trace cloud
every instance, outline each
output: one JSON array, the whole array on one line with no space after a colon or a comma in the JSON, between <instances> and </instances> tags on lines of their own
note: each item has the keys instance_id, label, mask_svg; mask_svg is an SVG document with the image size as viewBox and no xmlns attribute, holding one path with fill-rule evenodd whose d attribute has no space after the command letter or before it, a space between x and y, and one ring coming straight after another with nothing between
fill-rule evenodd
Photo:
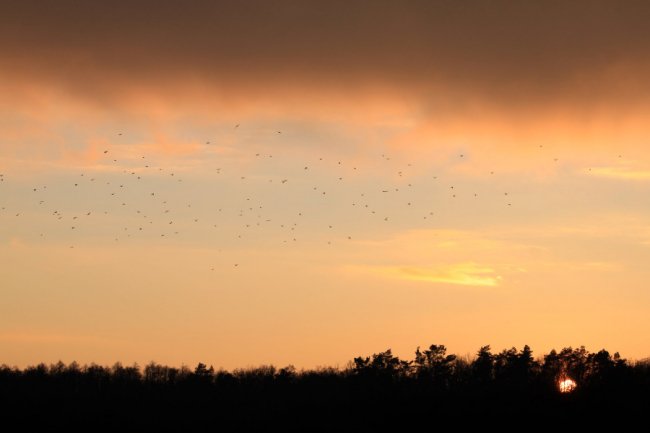
<instances>
[{"instance_id":1,"label":"cloud","mask_svg":"<svg viewBox=\"0 0 650 433\"><path fill-rule=\"evenodd\" d=\"M490 231L458 230L414 230L398 233L388 239L360 242L363 249L359 256L352 256L347 259L348 263L356 263L345 268L353 273L369 274L383 278L417 281L439 284L492 287L499 286L507 275L518 274L525 271L521 264L526 262L531 246L514 241L503 240L492 236Z\"/></svg>"},{"instance_id":2,"label":"cloud","mask_svg":"<svg viewBox=\"0 0 650 433\"><path fill-rule=\"evenodd\" d=\"M350 94L384 88L422 96L430 105L442 100L463 106L477 99L516 105L521 109L562 99L584 106L592 106L595 101L648 98L650 91L646 78L650 66L644 55L648 50L650 5L641 1L618 2L602 0L540 3L503 1L481 2L416 1L412 2L364 1L315 3L290 0L241 2L197 0L181 4L171 0L140 0L121 5L64 0L49 4L32 0L2 3L0 7L0 71L14 82L43 81L93 100L112 101L123 94L144 87L163 95L180 83L215 89L214 96L222 99L289 89L321 89L325 93L334 89Z\"/></svg>"},{"instance_id":3,"label":"cloud","mask_svg":"<svg viewBox=\"0 0 650 433\"><path fill-rule=\"evenodd\" d=\"M495 270L489 267L471 263L464 263L454 264L438 267L394 267L374 268L374 271L380 273L406 280L463 285L474 286L484 286L493 287L498 285L502 278Z\"/></svg>"},{"instance_id":4,"label":"cloud","mask_svg":"<svg viewBox=\"0 0 650 433\"><path fill-rule=\"evenodd\" d=\"M121 5L63 0L50 5L30 0L0 4L0 147L4 158L53 160L66 155L71 141L77 146L111 136L115 130L139 131L146 138L156 136L154 149L171 154L193 150L191 131L201 131L209 138L219 126L310 123L326 126L298 138L309 143L333 124L354 146L374 156L388 147L396 161L433 161L455 173L471 176L513 172L553 177L564 163L573 168L610 164L612 143L646 154L643 142L648 133L647 107L650 101L649 64L644 55L650 48L650 29L646 25L650 7L646 2L578 1L537 4L528 2L364 1L315 3L290 1L213 2L196 0L182 5L170 0L140 0ZM456 162L459 150L467 152L464 165ZM97 156L91 152L84 155L90 163ZM233 139L234 145L251 144Z\"/></svg>"},{"instance_id":5,"label":"cloud","mask_svg":"<svg viewBox=\"0 0 650 433\"><path fill-rule=\"evenodd\" d=\"M650 170L635 169L627 167L608 166L610 167L596 167L586 170L585 172L591 175L596 176L624 180L641 181L650 180Z\"/></svg>"},{"instance_id":6,"label":"cloud","mask_svg":"<svg viewBox=\"0 0 650 433\"><path fill-rule=\"evenodd\" d=\"M640 264L639 260L650 238L641 214L595 215L586 222L582 217L515 225L490 226L468 230L413 230L397 233L387 238L370 241L359 241L360 251L346 254L345 261L351 265L344 267L347 272L386 279L484 287L495 287L517 290L537 280L543 281L561 274L578 280L587 273L592 278L610 278Z\"/></svg>"}]
</instances>

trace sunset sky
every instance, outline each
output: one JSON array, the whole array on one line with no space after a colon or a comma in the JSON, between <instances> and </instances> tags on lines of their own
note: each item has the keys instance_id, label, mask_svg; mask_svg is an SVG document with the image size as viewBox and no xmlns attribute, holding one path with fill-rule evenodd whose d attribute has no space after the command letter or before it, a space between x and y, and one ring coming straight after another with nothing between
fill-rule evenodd
<instances>
[{"instance_id":1,"label":"sunset sky","mask_svg":"<svg viewBox=\"0 0 650 433\"><path fill-rule=\"evenodd\" d=\"M401 357L412 358L416 347L444 343L452 354L473 354L486 343L496 350L529 344L537 355L556 347L585 345L589 350L609 349L633 360L650 356L650 3L643 1L168 1L22 1L0 3L0 363L23 366L42 362L195 364L199 361L228 369L271 363L308 368L324 365L343 366L354 357L391 349Z\"/></svg>"}]
</instances>

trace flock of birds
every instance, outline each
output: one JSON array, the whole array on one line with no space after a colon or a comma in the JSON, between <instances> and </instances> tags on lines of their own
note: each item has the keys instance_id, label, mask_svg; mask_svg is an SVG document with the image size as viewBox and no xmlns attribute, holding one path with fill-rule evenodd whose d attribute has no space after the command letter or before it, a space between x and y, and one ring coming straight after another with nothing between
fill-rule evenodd
<instances>
[{"instance_id":1,"label":"flock of birds","mask_svg":"<svg viewBox=\"0 0 650 433\"><path fill-rule=\"evenodd\" d=\"M228 206L210 198L212 208L201 203L209 199L186 200L181 205L179 197L192 197L191 185L178 193L178 186L185 182L179 171L156 164L145 155L131 156L123 160L114 155L120 153L117 148L108 147L102 151L100 164L112 167L108 170L77 174L73 180L67 181L67 191L63 194L74 198L73 204L52 202L52 198L60 197L62 187L58 184L49 190L47 185L31 186L32 201L40 215L47 215L57 223L53 227L64 228L70 233L78 233L81 228L104 226L103 233L110 233L115 242L144 236L164 238L178 237L188 230L196 232L219 229L227 231L233 241L263 236L263 232L252 229L273 225L282 236L281 243L299 242L298 231L308 215L321 218L328 205L318 202L334 196L338 203L331 203L346 220L356 220L362 224L369 223L363 218L370 218L388 223L392 221L391 210L402 208L415 218L426 220L434 217L433 203L426 203L427 210L413 202L422 196L403 193L412 189L411 163L397 169L386 176L391 185L353 192L346 184L347 176L359 174L362 170L341 160L329 161L327 169L323 170L324 158L320 157L295 169L287 176L268 175L264 180L259 172L236 173L228 167L214 167L210 170L217 179L228 171L229 178L222 186L222 194L232 197ZM316 227L312 224L311 230L327 232L327 246L338 240L353 240L349 228L331 221ZM310 185L292 197L287 185L297 181L304 187L312 180L322 179L323 172L330 178L326 186ZM442 185L437 175L428 175L429 180L450 199L456 199L459 188L455 185ZM0 188L0 217L21 217L24 211L9 208L3 202L3 192ZM268 184L265 189L238 188L250 179ZM508 191L502 191L501 206L513 206ZM252 151L250 158L273 159L273 154ZM4 173L0 173L0 187L11 182ZM391 157L382 153L378 162L390 163ZM317 164L318 177L309 178L313 167ZM459 161L468 159L463 152L457 155ZM68 235L67 239L83 240L83 235L75 238ZM345 208L357 210L352 214L346 214ZM463 194L478 197L479 191ZM43 231L37 235L45 239L48 233ZM176 190L177 194L167 194L170 188ZM79 209L80 204L87 205L83 211ZM42 227L51 228L53 224L43 224ZM119 230L113 225L121 221ZM57 194L48 193L56 187ZM209 141L205 141L206 147L213 144ZM122 218L111 219L112 214ZM268 212L269 207L277 209ZM275 131L278 136L283 132ZM271 184L275 189L269 190Z\"/></svg>"}]
</instances>

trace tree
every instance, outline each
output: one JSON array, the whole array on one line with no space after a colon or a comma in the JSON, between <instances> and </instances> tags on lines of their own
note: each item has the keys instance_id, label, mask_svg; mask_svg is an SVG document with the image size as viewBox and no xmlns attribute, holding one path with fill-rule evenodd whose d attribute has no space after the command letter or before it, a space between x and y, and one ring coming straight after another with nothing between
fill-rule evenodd
<instances>
[{"instance_id":1,"label":"tree","mask_svg":"<svg viewBox=\"0 0 650 433\"><path fill-rule=\"evenodd\" d=\"M480 348L477 354L477 357L472 365L473 375L478 384L485 384L491 382L493 378L494 355L492 355L490 346L487 345Z\"/></svg>"},{"instance_id":2,"label":"tree","mask_svg":"<svg viewBox=\"0 0 650 433\"><path fill-rule=\"evenodd\" d=\"M359 375L368 376L397 377L407 375L410 368L411 362L401 360L392 354L391 349L390 348L385 351L377 354L373 354L371 359L367 357L366 358L358 357L354 359L354 365L353 370L355 374Z\"/></svg>"},{"instance_id":3,"label":"tree","mask_svg":"<svg viewBox=\"0 0 650 433\"><path fill-rule=\"evenodd\" d=\"M198 378L203 380L207 380L212 378L214 374L214 370L213 366L207 367L206 365L202 363L198 363L198 364L194 371L194 376Z\"/></svg>"},{"instance_id":4,"label":"tree","mask_svg":"<svg viewBox=\"0 0 650 433\"><path fill-rule=\"evenodd\" d=\"M420 378L429 378L436 384L445 388L448 387L453 370L454 363L456 359L456 355L446 355L446 347L443 345L431 345L428 350L421 352L419 347L417 347L413 364L415 371L415 375Z\"/></svg>"}]
</instances>

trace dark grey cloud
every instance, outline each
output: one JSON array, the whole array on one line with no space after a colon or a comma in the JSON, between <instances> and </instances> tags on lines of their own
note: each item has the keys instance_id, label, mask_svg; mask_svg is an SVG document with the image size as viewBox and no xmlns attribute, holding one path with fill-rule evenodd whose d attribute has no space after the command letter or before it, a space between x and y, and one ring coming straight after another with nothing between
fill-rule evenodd
<instances>
[{"instance_id":1,"label":"dark grey cloud","mask_svg":"<svg viewBox=\"0 0 650 433\"><path fill-rule=\"evenodd\" d=\"M586 99L594 95L609 97L649 94L645 78L650 54L650 3L646 1L393 1L146 1L46 1L24 0L0 4L0 74L47 81L83 92L144 83L168 82L181 77L193 77L221 86L249 85L362 86L371 83L425 91L445 90L478 97L538 101L572 96Z\"/></svg>"}]
</instances>

